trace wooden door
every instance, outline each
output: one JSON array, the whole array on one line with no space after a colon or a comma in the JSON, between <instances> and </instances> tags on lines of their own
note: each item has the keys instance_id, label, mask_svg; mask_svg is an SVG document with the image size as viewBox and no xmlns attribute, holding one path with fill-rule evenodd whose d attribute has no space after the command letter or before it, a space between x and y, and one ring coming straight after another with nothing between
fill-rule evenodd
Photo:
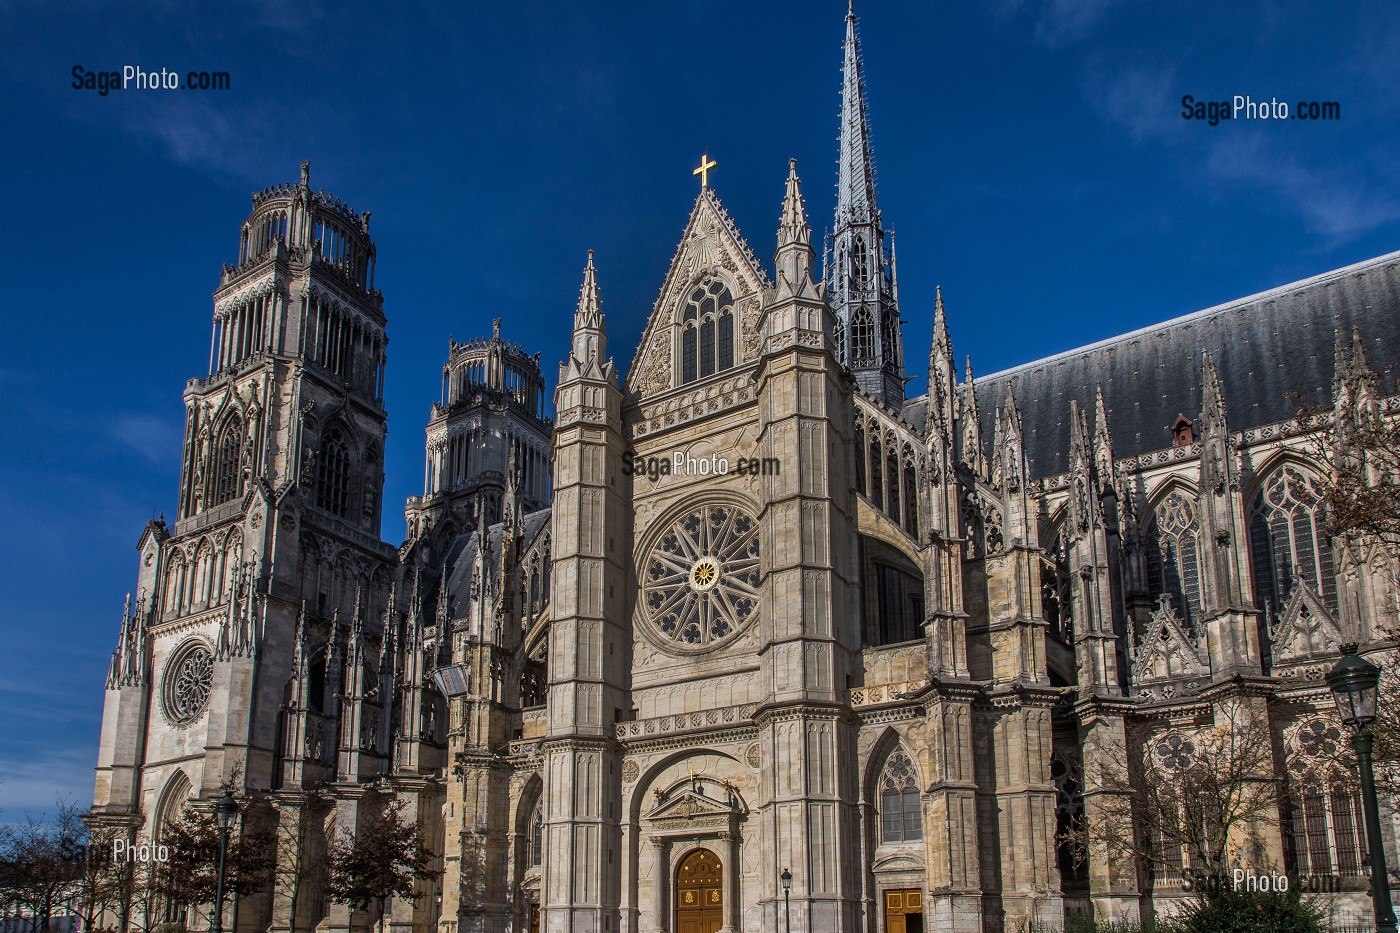
<instances>
[{"instance_id":1,"label":"wooden door","mask_svg":"<svg viewBox=\"0 0 1400 933\"><path fill-rule=\"evenodd\" d=\"M717 933L723 924L723 872L721 863L715 854L705 849L698 849L686 856L678 867L676 883L677 933Z\"/></svg>"},{"instance_id":2,"label":"wooden door","mask_svg":"<svg viewBox=\"0 0 1400 933\"><path fill-rule=\"evenodd\" d=\"M885 891L885 933L923 933L922 912L922 898L920 889L894 889Z\"/></svg>"}]
</instances>

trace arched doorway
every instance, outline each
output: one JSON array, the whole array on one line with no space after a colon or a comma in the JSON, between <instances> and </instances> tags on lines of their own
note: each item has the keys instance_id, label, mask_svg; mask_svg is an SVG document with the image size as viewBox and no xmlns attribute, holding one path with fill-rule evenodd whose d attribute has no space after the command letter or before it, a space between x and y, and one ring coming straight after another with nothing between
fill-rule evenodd
<instances>
[{"instance_id":1,"label":"arched doorway","mask_svg":"<svg viewBox=\"0 0 1400 933\"><path fill-rule=\"evenodd\" d=\"M678 866L676 880L676 933L717 933L723 924L723 869L719 858L710 850L702 848L689 853Z\"/></svg>"}]
</instances>

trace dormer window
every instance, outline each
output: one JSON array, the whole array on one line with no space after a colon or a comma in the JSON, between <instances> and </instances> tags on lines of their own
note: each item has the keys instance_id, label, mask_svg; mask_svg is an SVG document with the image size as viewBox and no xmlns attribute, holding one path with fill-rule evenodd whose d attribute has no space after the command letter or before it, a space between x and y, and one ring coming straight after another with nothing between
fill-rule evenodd
<instances>
[{"instance_id":1,"label":"dormer window","mask_svg":"<svg viewBox=\"0 0 1400 933\"><path fill-rule=\"evenodd\" d=\"M1172 428L1173 447L1189 446L1195 442L1193 421L1183 415L1179 415Z\"/></svg>"},{"instance_id":2,"label":"dormer window","mask_svg":"<svg viewBox=\"0 0 1400 933\"><path fill-rule=\"evenodd\" d=\"M703 281L690 293L683 308L681 318L681 383L686 384L734 367L734 304L732 294L721 281L711 278Z\"/></svg>"}]
</instances>

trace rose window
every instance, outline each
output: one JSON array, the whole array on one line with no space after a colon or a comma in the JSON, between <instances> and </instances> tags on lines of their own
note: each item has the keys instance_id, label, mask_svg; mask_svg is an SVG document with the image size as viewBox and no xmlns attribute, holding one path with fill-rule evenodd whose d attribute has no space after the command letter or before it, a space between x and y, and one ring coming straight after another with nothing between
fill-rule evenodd
<instances>
[{"instance_id":1,"label":"rose window","mask_svg":"<svg viewBox=\"0 0 1400 933\"><path fill-rule=\"evenodd\" d=\"M732 506L720 505L694 509L681 516L664 533L648 555L643 567L642 592L645 609L656 630L665 638L686 646L703 647L721 642L741 629L757 612L760 575L758 525L754 517Z\"/></svg>"},{"instance_id":2,"label":"rose window","mask_svg":"<svg viewBox=\"0 0 1400 933\"><path fill-rule=\"evenodd\" d=\"M213 655L205 645L197 642L178 652L166 668L164 691L164 700L167 713L175 722L188 722L198 717L207 705L212 679Z\"/></svg>"},{"instance_id":3,"label":"rose window","mask_svg":"<svg viewBox=\"0 0 1400 933\"><path fill-rule=\"evenodd\" d=\"M1176 734L1170 734L1156 744L1154 750L1160 767L1167 771L1179 771L1190 766L1195 754L1194 744L1188 739Z\"/></svg>"}]
</instances>

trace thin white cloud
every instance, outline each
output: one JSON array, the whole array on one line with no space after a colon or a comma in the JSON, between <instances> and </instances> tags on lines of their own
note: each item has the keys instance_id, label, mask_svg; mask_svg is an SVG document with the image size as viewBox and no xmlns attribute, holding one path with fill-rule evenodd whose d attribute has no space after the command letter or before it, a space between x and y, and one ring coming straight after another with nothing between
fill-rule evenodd
<instances>
[{"instance_id":1,"label":"thin white cloud","mask_svg":"<svg viewBox=\"0 0 1400 933\"><path fill-rule=\"evenodd\" d=\"M1389 191L1366 181L1364 174L1354 169L1367 159L1366 153L1352 153L1320 165L1287 146L1287 139L1274 124L1252 127L1239 121L1211 128L1181 120L1179 69L1174 65L1135 65L1110 69L1100 62L1086 66L1085 94L1092 107L1108 122L1121 128L1135 144L1177 150L1193 174L1241 193L1272 198L1284 211L1298 215L1312 231L1335 241L1345 240L1400 219L1400 201Z\"/></svg>"},{"instance_id":2,"label":"thin white cloud","mask_svg":"<svg viewBox=\"0 0 1400 933\"><path fill-rule=\"evenodd\" d=\"M1086 92L1092 106L1108 119L1126 129L1135 142L1172 137L1179 122L1177 67L1139 65L1111 72L1100 66L1089 67Z\"/></svg>"},{"instance_id":3,"label":"thin white cloud","mask_svg":"<svg viewBox=\"0 0 1400 933\"><path fill-rule=\"evenodd\" d=\"M40 747L10 746L0 758L0 824L17 822L29 815L41 817L52 812L59 799L66 799L84 806L91 803L95 780L96 746L85 737L76 737L73 742Z\"/></svg>"},{"instance_id":4,"label":"thin white cloud","mask_svg":"<svg viewBox=\"0 0 1400 933\"><path fill-rule=\"evenodd\" d=\"M1338 167L1319 168L1305 164L1295 157L1278 151L1261 133L1250 136L1230 136L1213 145L1206 160L1206 169L1219 180L1247 185L1272 195L1299 213L1315 231L1340 241L1400 219L1400 202L1393 194L1373 189L1362 180Z\"/></svg>"},{"instance_id":5,"label":"thin white cloud","mask_svg":"<svg viewBox=\"0 0 1400 933\"><path fill-rule=\"evenodd\" d=\"M166 419L143 413L122 413L113 417L108 424L107 433L110 439L134 451L150 463L168 463L171 451L179 450L182 434L181 426Z\"/></svg>"},{"instance_id":6,"label":"thin white cloud","mask_svg":"<svg viewBox=\"0 0 1400 933\"><path fill-rule=\"evenodd\" d=\"M1037 38L1049 45L1057 47L1084 38L1098 23L1115 0L1048 0L1044 4L1035 32Z\"/></svg>"}]
</instances>

